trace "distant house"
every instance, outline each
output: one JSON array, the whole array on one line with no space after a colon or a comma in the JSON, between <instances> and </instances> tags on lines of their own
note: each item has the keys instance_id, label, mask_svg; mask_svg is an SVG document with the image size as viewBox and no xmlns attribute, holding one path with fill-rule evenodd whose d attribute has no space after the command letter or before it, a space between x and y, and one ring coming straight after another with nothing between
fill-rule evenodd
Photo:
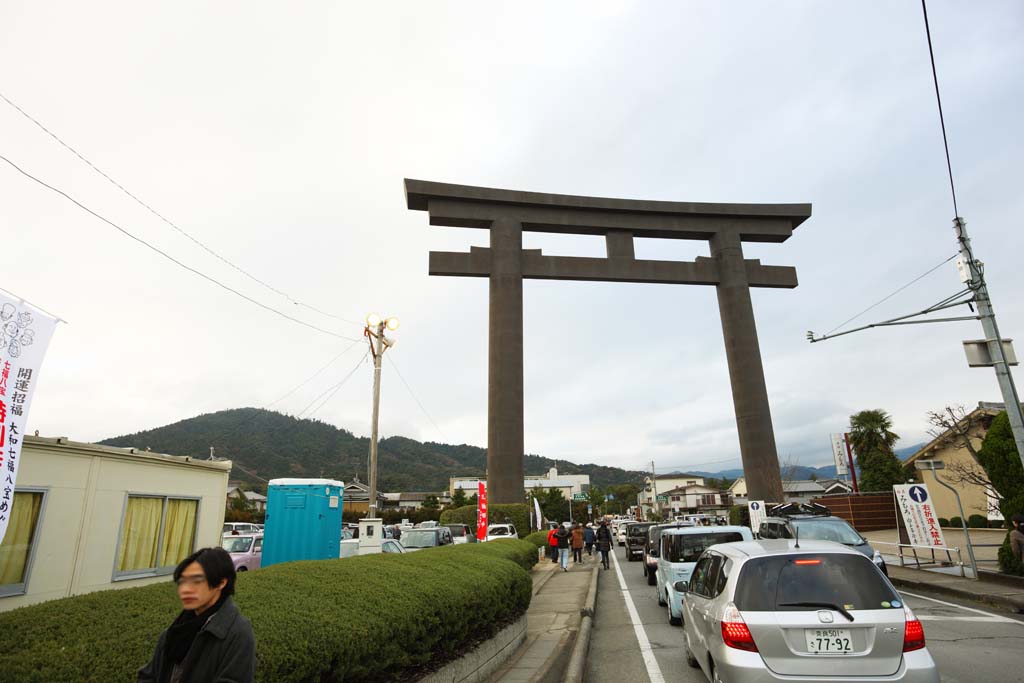
<instances>
[{"instance_id":1,"label":"distant house","mask_svg":"<svg viewBox=\"0 0 1024 683\"><path fill-rule=\"evenodd\" d=\"M825 494L825 489L820 482L811 480L795 480L793 481L783 481L782 484L785 502L808 503L813 499L821 496Z\"/></svg>"},{"instance_id":2,"label":"distant house","mask_svg":"<svg viewBox=\"0 0 1024 683\"><path fill-rule=\"evenodd\" d=\"M825 491L825 495L848 494L853 492L853 488L851 484L842 480L832 478L834 479L820 479L816 482L823 487Z\"/></svg>"},{"instance_id":3,"label":"distant house","mask_svg":"<svg viewBox=\"0 0 1024 683\"><path fill-rule=\"evenodd\" d=\"M669 502L660 504L662 510L671 510L673 515L690 514L718 514L727 510L730 504L728 493L701 485L690 485L666 491L663 495L659 489L659 494L667 497Z\"/></svg>"},{"instance_id":4,"label":"distant house","mask_svg":"<svg viewBox=\"0 0 1024 683\"><path fill-rule=\"evenodd\" d=\"M224 495L232 462L224 460L208 461L139 450L75 442L66 439L26 436L24 443L9 525L0 548L0 611L78 594L157 582L167 583L175 565L198 548L220 545L224 511Z\"/></svg>"},{"instance_id":5,"label":"distant house","mask_svg":"<svg viewBox=\"0 0 1024 683\"><path fill-rule=\"evenodd\" d=\"M234 500L243 499L247 501L254 511L261 512L266 512L267 497L254 491L247 491L238 486L227 486L227 498L228 506Z\"/></svg>"},{"instance_id":6,"label":"distant house","mask_svg":"<svg viewBox=\"0 0 1024 683\"><path fill-rule=\"evenodd\" d=\"M398 510L417 510L421 508L428 497L433 496L437 498L439 507L444 507L451 504L451 496L446 492L402 492L397 494L397 506ZM396 495L396 494L385 494L388 495Z\"/></svg>"},{"instance_id":7,"label":"distant house","mask_svg":"<svg viewBox=\"0 0 1024 683\"><path fill-rule=\"evenodd\" d=\"M552 467L544 475L528 475L524 477L524 491L527 496L534 492L555 489L559 489L568 500L573 494L584 493L590 489L590 476L586 474L574 475L559 473L556 467ZM449 495L455 495L456 490L462 490L468 498L478 493L478 484L487 480L475 476L471 477L450 477Z\"/></svg>"},{"instance_id":8,"label":"distant house","mask_svg":"<svg viewBox=\"0 0 1024 683\"><path fill-rule=\"evenodd\" d=\"M344 487L343 498L343 512L350 512L367 513L369 508L369 489L368 485L360 482L357 475ZM386 496L378 491L377 494L377 509L382 510L388 503Z\"/></svg>"}]
</instances>

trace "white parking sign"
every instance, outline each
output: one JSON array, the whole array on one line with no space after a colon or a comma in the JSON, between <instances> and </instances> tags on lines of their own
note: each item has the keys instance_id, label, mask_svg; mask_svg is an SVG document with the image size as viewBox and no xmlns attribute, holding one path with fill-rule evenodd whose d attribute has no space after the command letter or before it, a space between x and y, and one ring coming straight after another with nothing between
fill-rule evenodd
<instances>
[{"instance_id":1,"label":"white parking sign","mask_svg":"<svg viewBox=\"0 0 1024 683\"><path fill-rule=\"evenodd\" d=\"M751 529L756 534L759 529L761 524L766 517L764 501L748 501L748 509Z\"/></svg>"}]
</instances>

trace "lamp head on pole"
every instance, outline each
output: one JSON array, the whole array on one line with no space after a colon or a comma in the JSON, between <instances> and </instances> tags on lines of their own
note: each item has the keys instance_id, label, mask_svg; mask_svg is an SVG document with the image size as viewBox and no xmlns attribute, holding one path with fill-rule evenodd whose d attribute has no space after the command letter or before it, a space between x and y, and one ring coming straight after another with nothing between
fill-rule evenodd
<instances>
[{"instance_id":1,"label":"lamp head on pole","mask_svg":"<svg viewBox=\"0 0 1024 683\"><path fill-rule=\"evenodd\" d=\"M367 327L375 328L379 326L382 322L382 318L378 314L374 313L367 314L366 321Z\"/></svg>"}]
</instances>

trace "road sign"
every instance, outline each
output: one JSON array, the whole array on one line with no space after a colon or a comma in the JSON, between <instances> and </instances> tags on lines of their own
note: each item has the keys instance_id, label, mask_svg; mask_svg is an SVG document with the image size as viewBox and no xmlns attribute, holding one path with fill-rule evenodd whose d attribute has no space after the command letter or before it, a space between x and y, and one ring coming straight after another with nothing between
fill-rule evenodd
<instances>
[{"instance_id":1,"label":"road sign","mask_svg":"<svg viewBox=\"0 0 1024 683\"><path fill-rule=\"evenodd\" d=\"M844 475L848 474L848 457L845 443L844 434L831 434L833 456L837 475Z\"/></svg>"},{"instance_id":2,"label":"road sign","mask_svg":"<svg viewBox=\"0 0 1024 683\"><path fill-rule=\"evenodd\" d=\"M667 503L669 499L668 495L658 495L657 498L657 502L662 503Z\"/></svg>"},{"instance_id":3,"label":"road sign","mask_svg":"<svg viewBox=\"0 0 1024 683\"><path fill-rule=\"evenodd\" d=\"M572 496L573 501L588 501L588 496L584 493L577 493Z\"/></svg>"},{"instance_id":4,"label":"road sign","mask_svg":"<svg viewBox=\"0 0 1024 683\"><path fill-rule=\"evenodd\" d=\"M587 507L587 513L588 515L592 515L593 511L593 508L591 504L588 504Z\"/></svg>"},{"instance_id":5,"label":"road sign","mask_svg":"<svg viewBox=\"0 0 1024 683\"><path fill-rule=\"evenodd\" d=\"M748 501L748 509L751 529L756 533L759 529L761 524L766 517L766 514L764 501Z\"/></svg>"},{"instance_id":6,"label":"road sign","mask_svg":"<svg viewBox=\"0 0 1024 683\"><path fill-rule=\"evenodd\" d=\"M936 518L932 500L926 484L913 484L909 485L897 485L893 487L896 505L906 528L910 544L941 547L945 546L943 534Z\"/></svg>"}]
</instances>

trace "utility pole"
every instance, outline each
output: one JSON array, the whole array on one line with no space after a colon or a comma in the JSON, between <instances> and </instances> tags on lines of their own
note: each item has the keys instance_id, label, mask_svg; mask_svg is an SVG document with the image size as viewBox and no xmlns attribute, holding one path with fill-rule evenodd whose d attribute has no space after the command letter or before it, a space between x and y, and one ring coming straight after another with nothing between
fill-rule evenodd
<instances>
[{"instance_id":1,"label":"utility pole","mask_svg":"<svg viewBox=\"0 0 1024 683\"><path fill-rule=\"evenodd\" d=\"M954 230L959 244L960 258L956 262L967 285L974 293L973 301L977 306L986 342L1000 388L1019 456L1024 465L1024 418L1017 390L1005 356L1002 340L984 278L983 265L974 258L964 219L957 216L954 220Z\"/></svg>"},{"instance_id":2,"label":"utility pole","mask_svg":"<svg viewBox=\"0 0 1024 683\"><path fill-rule=\"evenodd\" d=\"M658 507L657 496L655 465L654 461L652 459L651 464L652 499L652 516L657 515L658 519L652 521L661 521L660 516L660 511Z\"/></svg>"},{"instance_id":3,"label":"utility pole","mask_svg":"<svg viewBox=\"0 0 1024 683\"><path fill-rule=\"evenodd\" d=\"M370 314L367 318L364 333L368 340L374 360L374 379L371 436L370 446L368 518L377 519L377 463L379 410L382 358L385 350L393 345L393 341L385 338L384 332L385 328L392 330L398 329L398 319L393 317L385 320L376 314Z\"/></svg>"}]
</instances>

